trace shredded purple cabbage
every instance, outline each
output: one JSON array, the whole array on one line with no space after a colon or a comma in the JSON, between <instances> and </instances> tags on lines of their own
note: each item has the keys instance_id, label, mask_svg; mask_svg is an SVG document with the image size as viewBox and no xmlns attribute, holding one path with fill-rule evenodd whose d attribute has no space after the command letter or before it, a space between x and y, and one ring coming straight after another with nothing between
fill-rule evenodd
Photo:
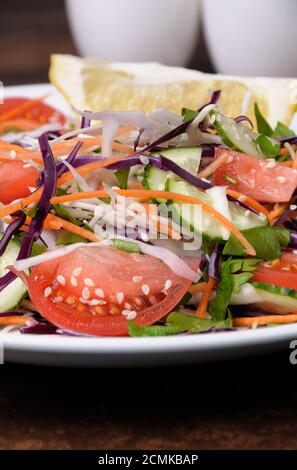
<instances>
[{"instance_id":1,"label":"shredded purple cabbage","mask_svg":"<svg viewBox=\"0 0 297 470\"><path fill-rule=\"evenodd\" d=\"M37 206L37 210L35 215L30 222L29 229L23 238L19 254L17 259L20 260L28 258L30 256L32 248L34 242L38 240L43 229L44 221L50 210L51 206L50 200L55 195L56 191L57 170L55 161L48 141L47 135L46 133L39 137L39 143L42 156L44 163L44 182L42 194ZM15 273L9 272L0 279L0 292L11 283L16 277Z\"/></svg>"},{"instance_id":2,"label":"shredded purple cabbage","mask_svg":"<svg viewBox=\"0 0 297 470\"><path fill-rule=\"evenodd\" d=\"M276 140L281 143L284 143L297 144L297 136L289 136L285 137L277 138Z\"/></svg>"},{"instance_id":3,"label":"shredded purple cabbage","mask_svg":"<svg viewBox=\"0 0 297 470\"><path fill-rule=\"evenodd\" d=\"M26 219L26 215L22 212L18 212L20 213L15 214L18 218L11 223L6 229L4 234L0 241L0 257L3 255L8 245L12 238L19 230L23 225L24 224Z\"/></svg>"},{"instance_id":4,"label":"shredded purple cabbage","mask_svg":"<svg viewBox=\"0 0 297 470\"><path fill-rule=\"evenodd\" d=\"M250 124L252 131L254 128L254 126L252 122L249 118L248 116L244 115L240 115L238 116L233 120L238 124L242 122L246 121Z\"/></svg>"},{"instance_id":5,"label":"shredded purple cabbage","mask_svg":"<svg viewBox=\"0 0 297 470\"><path fill-rule=\"evenodd\" d=\"M57 330L57 327L49 323L45 322L38 322L31 326L26 326L19 328L19 331L23 334L36 334L43 335L56 334Z\"/></svg>"},{"instance_id":6,"label":"shredded purple cabbage","mask_svg":"<svg viewBox=\"0 0 297 470\"><path fill-rule=\"evenodd\" d=\"M1 312L0 314L0 318L3 317L18 316L22 316L24 315L24 311L10 311L8 312Z\"/></svg>"},{"instance_id":7,"label":"shredded purple cabbage","mask_svg":"<svg viewBox=\"0 0 297 470\"><path fill-rule=\"evenodd\" d=\"M140 140L141 137L144 131L144 128L140 128L138 132L137 138L135 139L134 146L134 152L136 152L136 150L139 144Z\"/></svg>"},{"instance_id":8,"label":"shredded purple cabbage","mask_svg":"<svg viewBox=\"0 0 297 470\"><path fill-rule=\"evenodd\" d=\"M82 116L81 123L81 129L86 129L84 128L90 127L91 123L91 119L88 118L84 116Z\"/></svg>"},{"instance_id":9,"label":"shredded purple cabbage","mask_svg":"<svg viewBox=\"0 0 297 470\"><path fill-rule=\"evenodd\" d=\"M210 257L209 263L208 266L208 276L218 281L219 281L220 275L220 264L221 254L219 250L219 246L217 243Z\"/></svg>"}]
</instances>

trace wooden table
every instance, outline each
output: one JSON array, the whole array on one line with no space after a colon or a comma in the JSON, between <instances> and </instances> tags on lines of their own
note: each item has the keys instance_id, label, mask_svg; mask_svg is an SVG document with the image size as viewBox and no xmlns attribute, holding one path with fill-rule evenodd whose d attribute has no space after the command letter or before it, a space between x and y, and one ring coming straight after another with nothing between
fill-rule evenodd
<instances>
[{"instance_id":1,"label":"wooden table","mask_svg":"<svg viewBox=\"0 0 297 470\"><path fill-rule=\"evenodd\" d=\"M33 367L21 365L5 365L0 368L0 449L135 449L139 448L148 449L254 449L297 448L297 369L288 363L288 352L268 356L225 363L160 369L104 370L61 369ZM66 21L62 0L39 1L35 0L2 0L0 20L0 79L6 84L26 83L46 81L50 52L75 52ZM191 63L204 70L212 70L206 51L202 46L201 55Z\"/></svg>"},{"instance_id":2,"label":"wooden table","mask_svg":"<svg viewBox=\"0 0 297 470\"><path fill-rule=\"evenodd\" d=\"M157 369L126 369L117 370L67 369L25 366L21 365L3 365L0 370L0 449L211 449L297 449L297 366L289 365L288 352L255 358L213 364Z\"/></svg>"}]
</instances>

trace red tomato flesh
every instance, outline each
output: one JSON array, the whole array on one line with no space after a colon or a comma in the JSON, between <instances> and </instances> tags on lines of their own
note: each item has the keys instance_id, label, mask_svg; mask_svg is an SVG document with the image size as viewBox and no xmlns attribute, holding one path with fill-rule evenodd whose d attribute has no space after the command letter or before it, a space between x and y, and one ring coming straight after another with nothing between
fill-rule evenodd
<instances>
[{"instance_id":1,"label":"red tomato flesh","mask_svg":"<svg viewBox=\"0 0 297 470\"><path fill-rule=\"evenodd\" d=\"M266 262L261 265L259 265L251 281L257 282L266 283L282 287L285 287L297 290L297 255L290 253L284 253L280 259L272 262Z\"/></svg>"},{"instance_id":2,"label":"red tomato flesh","mask_svg":"<svg viewBox=\"0 0 297 470\"><path fill-rule=\"evenodd\" d=\"M4 204L8 204L14 200L27 196L32 192L31 189L36 187L36 181L39 176L39 172L32 166L28 163L16 160L10 160L6 161L0 162L0 202Z\"/></svg>"},{"instance_id":3,"label":"red tomato flesh","mask_svg":"<svg viewBox=\"0 0 297 470\"><path fill-rule=\"evenodd\" d=\"M215 156L218 157L224 153L226 154L226 160L213 174L213 184L227 186L261 202L289 202L297 186L297 170L286 167L271 160L267 160L233 151L228 149L217 148Z\"/></svg>"},{"instance_id":4,"label":"red tomato flesh","mask_svg":"<svg viewBox=\"0 0 297 470\"><path fill-rule=\"evenodd\" d=\"M30 276L26 280L31 299L42 316L58 327L87 334L107 336L117 336L128 335L128 321L134 321L139 325L149 325L159 320L172 310L182 298L192 282L175 275L161 260L151 256L127 253L111 247L103 247L87 246L79 248L67 255L41 264L32 268ZM200 262L198 258L184 258L188 265L197 272Z\"/></svg>"},{"instance_id":5,"label":"red tomato flesh","mask_svg":"<svg viewBox=\"0 0 297 470\"><path fill-rule=\"evenodd\" d=\"M34 105L29 109L24 111L17 115L18 118L23 118L28 120L33 121L39 126L46 123L53 122L58 122L64 124L66 120L65 116L60 112L53 107L41 101L35 101ZM12 97L10 98L6 98L0 106L0 116L5 114L10 111L21 106L26 102L31 101L30 98L16 97Z\"/></svg>"}]
</instances>

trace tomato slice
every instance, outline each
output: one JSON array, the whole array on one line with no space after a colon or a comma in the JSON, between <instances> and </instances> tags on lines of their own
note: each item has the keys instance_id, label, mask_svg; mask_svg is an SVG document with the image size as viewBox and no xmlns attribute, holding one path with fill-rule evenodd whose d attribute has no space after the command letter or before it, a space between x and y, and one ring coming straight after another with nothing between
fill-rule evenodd
<instances>
[{"instance_id":1,"label":"tomato slice","mask_svg":"<svg viewBox=\"0 0 297 470\"><path fill-rule=\"evenodd\" d=\"M109 247L86 246L79 248L67 255L41 264L32 268L30 276L25 278L31 299L43 317L58 327L87 334L106 336L117 336L128 335L128 321L134 321L139 325L149 325L159 320L176 307L190 286L191 282L174 274L162 261L152 256L128 253ZM192 269L198 270L200 261L198 258L184 258Z\"/></svg>"},{"instance_id":2,"label":"tomato slice","mask_svg":"<svg viewBox=\"0 0 297 470\"><path fill-rule=\"evenodd\" d=\"M17 117L27 119L36 123L36 126L40 126L42 124L53 122L58 122L64 124L66 120L65 116L60 112L53 107L41 101L35 101L34 105L29 109L24 111L20 113ZM30 101L34 101L29 98L17 97L13 97L9 98L6 98L0 106L0 116L5 114L10 111L21 106L26 102Z\"/></svg>"},{"instance_id":3,"label":"tomato slice","mask_svg":"<svg viewBox=\"0 0 297 470\"><path fill-rule=\"evenodd\" d=\"M227 149L216 148L216 157L221 156L225 152L227 161L218 167L213 174L213 184L220 185L228 186L232 189L236 190L261 202L289 202L297 186L297 170L286 167L271 160L266 160Z\"/></svg>"},{"instance_id":4,"label":"tomato slice","mask_svg":"<svg viewBox=\"0 0 297 470\"><path fill-rule=\"evenodd\" d=\"M296 290L297 290L297 255L292 253L284 253L280 260L271 262L266 262L258 266L254 276L253 275L252 281L256 282L260 282L272 284L277 286L290 288Z\"/></svg>"},{"instance_id":5,"label":"tomato slice","mask_svg":"<svg viewBox=\"0 0 297 470\"><path fill-rule=\"evenodd\" d=\"M35 187L36 189L36 181L39 177L39 173L36 168L25 162L16 160L9 160L0 162L0 202L4 204L8 204L14 200L24 197L30 194Z\"/></svg>"}]
</instances>

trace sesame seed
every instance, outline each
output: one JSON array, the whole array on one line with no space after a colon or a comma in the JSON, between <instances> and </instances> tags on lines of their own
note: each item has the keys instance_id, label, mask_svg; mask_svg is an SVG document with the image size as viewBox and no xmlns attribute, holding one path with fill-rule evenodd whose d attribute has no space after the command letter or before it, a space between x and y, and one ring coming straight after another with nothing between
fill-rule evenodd
<instances>
[{"instance_id":1,"label":"sesame seed","mask_svg":"<svg viewBox=\"0 0 297 470\"><path fill-rule=\"evenodd\" d=\"M137 312L135 311L124 310L121 312L123 316L125 316L127 320L132 320L136 318L137 314Z\"/></svg>"},{"instance_id":2,"label":"sesame seed","mask_svg":"<svg viewBox=\"0 0 297 470\"><path fill-rule=\"evenodd\" d=\"M10 156L12 159L16 158L17 154L15 150L11 150L10 152Z\"/></svg>"},{"instance_id":3,"label":"sesame seed","mask_svg":"<svg viewBox=\"0 0 297 470\"><path fill-rule=\"evenodd\" d=\"M102 303L100 303L105 301L101 301L96 299L93 299L89 301L89 305L93 306L102 305Z\"/></svg>"},{"instance_id":4,"label":"sesame seed","mask_svg":"<svg viewBox=\"0 0 297 470\"><path fill-rule=\"evenodd\" d=\"M291 205L290 206L290 210L295 211L297 209L297 205L293 205L295 204Z\"/></svg>"},{"instance_id":5,"label":"sesame seed","mask_svg":"<svg viewBox=\"0 0 297 470\"><path fill-rule=\"evenodd\" d=\"M142 292L146 295L149 295L150 291L150 287L146 284L145 284L144 285L143 284L141 288Z\"/></svg>"},{"instance_id":6,"label":"sesame seed","mask_svg":"<svg viewBox=\"0 0 297 470\"><path fill-rule=\"evenodd\" d=\"M124 293L122 292L117 292L116 296L117 298L118 303L121 304L123 302L124 298Z\"/></svg>"},{"instance_id":7,"label":"sesame seed","mask_svg":"<svg viewBox=\"0 0 297 470\"><path fill-rule=\"evenodd\" d=\"M78 282L76 278L73 276L71 276L71 283L74 287L78 286Z\"/></svg>"},{"instance_id":8,"label":"sesame seed","mask_svg":"<svg viewBox=\"0 0 297 470\"><path fill-rule=\"evenodd\" d=\"M58 275L57 277L57 281L59 284L64 286L66 282L65 279L65 277L61 275Z\"/></svg>"},{"instance_id":9,"label":"sesame seed","mask_svg":"<svg viewBox=\"0 0 297 470\"><path fill-rule=\"evenodd\" d=\"M55 303L61 303L63 301L63 297L59 296L58 296L54 298L53 301Z\"/></svg>"},{"instance_id":10,"label":"sesame seed","mask_svg":"<svg viewBox=\"0 0 297 470\"><path fill-rule=\"evenodd\" d=\"M85 278L84 280L84 284L87 286L92 287L94 287L95 284L93 280L89 278Z\"/></svg>"},{"instance_id":11,"label":"sesame seed","mask_svg":"<svg viewBox=\"0 0 297 470\"><path fill-rule=\"evenodd\" d=\"M74 277L75 276L76 277L80 275L82 271L82 267L78 267L74 269L72 273Z\"/></svg>"},{"instance_id":12,"label":"sesame seed","mask_svg":"<svg viewBox=\"0 0 297 470\"><path fill-rule=\"evenodd\" d=\"M52 293L52 289L51 287L47 287L46 289L45 287L44 293L44 297L46 297L46 298L50 296Z\"/></svg>"},{"instance_id":13,"label":"sesame seed","mask_svg":"<svg viewBox=\"0 0 297 470\"><path fill-rule=\"evenodd\" d=\"M270 169L268 168L272 168L276 166L276 161L274 159L270 159L268 162L267 164L266 162L265 168Z\"/></svg>"},{"instance_id":14,"label":"sesame seed","mask_svg":"<svg viewBox=\"0 0 297 470\"><path fill-rule=\"evenodd\" d=\"M27 163L23 165L23 168L30 168L32 165L29 163Z\"/></svg>"},{"instance_id":15,"label":"sesame seed","mask_svg":"<svg viewBox=\"0 0 297 470\"><path fill-rule=\"evenodd\" d=\"M282 184L286 182L286 178L283 176L277 176L277 181L281 183Z\"/></svg>"},{"instance_id":16,"label":"sesame seed","mask_svg":"<svg viewBox=\"0 0 297 470\"><path fill-rule=\"evenodd\" d=\"M246 196L244 195L240 195L238 199L241 203L242 202L246 201Z\"/></svg>"},{"instance_id":17,"label":"sesame seed","mask_svg":"<svg viewBox=\"0 0 297 470\"><path fill-rule=\"evenodd\" d=\"M91 295L90 290L86 287L85 287L82 292L82 295L83 299L89 299L90 295Z\"/></svg>"},{"instance_id":18,"label":"sesame seed","mask_svg":"<svg viewBox=\"0 0 297 470\"><path fill-rule=\"evenodd\" d=\"M104 298L105 295L102 289L98 288L95 289L95 294L99 297Z\"/></svg>"},{"instance_id":19,"label":"sesame seed","mask_svg":"<svg viewBox=\"0 0 297 470\"><path fill-rule=\"evenodd\" d=\"M172 286L172 282L169 278L168 280L166 280L164 288L165 291L169 290Z\"/></svg>"},{"instance_id":20,"label":"sesame seed","mask_svg":"<svg viewBox=\"0 0 297 470\"><path fill-rule=\"evenodd\" d=\"M134 284L135 283L138 283L142 281L143 277L144 276L133 276L132 280Z\"/></svg>"}]
</instances>

